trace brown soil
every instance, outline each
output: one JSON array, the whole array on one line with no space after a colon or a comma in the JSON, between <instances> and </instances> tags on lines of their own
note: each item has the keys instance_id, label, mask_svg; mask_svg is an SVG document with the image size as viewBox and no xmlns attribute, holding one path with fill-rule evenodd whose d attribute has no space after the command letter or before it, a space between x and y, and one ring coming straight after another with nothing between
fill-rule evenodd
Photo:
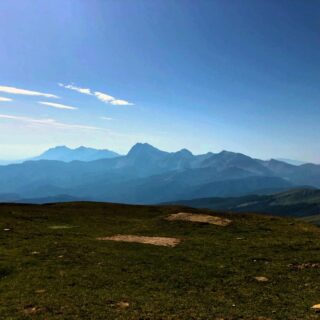
<instances>
[{"instance_id":1,"label":"brown soil","mask_svg":"<svg viewBox=\"0 0 320 320\"><path fill-rule=\"evenodd\" d=\"M113 235L115 236L107 237L101 237L96 239L99 240L107 240L125 242L131 242L147 244L155 245L159 246L174 247L179 244L181 240L176 238L158 237L137 236L133 235Z\"/></svg>"},{"instance_id":2,"label":"brown soil","mask_svg":"<svg viewBox=\"0 0 320 320\"><path fill-rule=\"evenodd\" d=\"M228 219L218 217L209 215L201 214L197 214L182 212L179 213L170 215L170 216L166 218L167 220L172 221L187 221L194 222L211 224L221 226L228 226L232 221Z\"/></svg>"}]
</instances>

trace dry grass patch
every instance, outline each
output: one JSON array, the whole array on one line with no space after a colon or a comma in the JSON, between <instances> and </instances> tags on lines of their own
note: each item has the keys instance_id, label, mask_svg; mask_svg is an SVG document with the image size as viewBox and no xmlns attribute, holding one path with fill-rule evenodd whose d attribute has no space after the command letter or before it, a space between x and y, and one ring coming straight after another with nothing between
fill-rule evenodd
<instances>
[{"instance_id":1,"label":"dry grass patch","mask_svg":"<svg viewBox=\"0 0 320 320\"><path fill-rule=\"evenodd\" d=\"M55 225L47 227L50 229L56 230L63 229L68 229L75 228L78 226L64 225Z\"/></svg>"},{"instance_id":2,"label":"dry grass patch","mask_svg":"<svg viewBox=\"0 0 320 320\"><path fill-rule=\"evenodd\" d=\"M97 238L97 240L106 240L124 242L132 242L145 244L149 244L159 246L174 247L179 244L181 240L176 238L160 237L139 236L133 235L113 235L115 236Z\"/></svg>"},{"instance_id":3,"label":"dry grass patch","mask_svg":"<svg viewBox=\"0 0 320 320\"><path fill-rule=\"evenodd\" d=\"M166 218L166 220L173 221L185 221L203 223L211 224L221 226L228 226L232 221L228 219L215 216L208 215L202 214L197 214L182 212L179 213L170 215L170 216Z\"/></svg>"}]
</instances>

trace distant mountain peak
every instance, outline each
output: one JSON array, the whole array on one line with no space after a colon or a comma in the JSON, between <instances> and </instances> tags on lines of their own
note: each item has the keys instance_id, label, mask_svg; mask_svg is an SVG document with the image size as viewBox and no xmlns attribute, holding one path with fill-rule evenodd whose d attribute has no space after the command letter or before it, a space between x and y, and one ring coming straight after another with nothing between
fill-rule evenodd
<instances>
[{"instance_id":1,"label":"distant mountain peak","mask_svg":"<svg viewBox=\"0 0 320 320\"><path fill-rule=\"evenodd\" d=\"M60 145L62 146L57 146L49 148L47 151L44 152L47 152L51 150L71 150L70 148L64 145Z\"/></svg>"},{"instance_id":2,"label":"distant mountain peak","mask_svg":"<svg viewBox=\"0 0 320 320\"><path fill-rule=\"evenodd\" d=\"M100 150L83 146L73 149L63 145L64 146L57 146L49 149L44 152L39 156L32 159L33 160L56 160L61 161L68 162L76 160L81 161L93 161L95 160L111 158L119 156L118 154L112 151L108 150Z\"/></svg>"},{"instance_id":3,"label":"distant mountain peak","mask_svg":"<svg viewBox=\"0 0 320 320\"><path fill-rule=\"evenodd\" d=\"M148 155L155 154L163 154L167 152L165 152L160 150L147 143L136 143L130 150L128 153L128 157Z\"/></svg>"},{"instance_id":4,"label":"distant mountain peak","mask_svg":"<svg viewBox=\"0 0 320 320\"><path fill-rule=\"evenodd\" d=\"M93 148L89 148L84 146L81 146L75 149L76 150L84 150L91 149Z\"/></svg>"},{"instance_id":5,"label":"distant mountain peak","mask_svg":"<svg viewBox=\"0 0 320 320\"><path fill-rule=\"evenodd\" d=\"M192 152L187 149L184 148L180 150L175 153L176 154L181 155L185 157L191 157L193 156Z\"/></svg>"}]
</instances>

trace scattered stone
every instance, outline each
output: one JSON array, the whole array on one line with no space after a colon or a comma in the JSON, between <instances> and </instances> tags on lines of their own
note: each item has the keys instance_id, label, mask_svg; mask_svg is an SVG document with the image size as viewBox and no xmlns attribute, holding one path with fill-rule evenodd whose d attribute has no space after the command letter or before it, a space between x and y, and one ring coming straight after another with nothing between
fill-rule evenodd
<instances>
[{"instance_id":1,"label":"scattered stone","mask_svg":"<svg viewBox=\"0 0 320 320\"><path fill-rule=\"evenodd\" d=\"M228 219L215 216L208 215L202 214L196 214L184 212L180 212L180 213L170 215L170 216L166 218L166 220L173 221L185 221L203 223L216 225L221 226L228 226L232 221Z\"/></svg>"},{"instance_id":2,"label":"scattered stone","mask_svg":"<svg viewBox=\"0 0 320 320\"><path fill-rule=\"evenodd\" d=\"M121 309L125 309L129 307L130 305L129 303L124 301L121 301L117 303L116 306Z\"/></svg>"},{"instance_id":3,"label":"scattered stone","mask_svg":"<svg viewBox=\"0 0 320 320\"><path fill-rule=\"evenodd\" d=\"M39 289L35 291L35 293L40 294L44 293L47 291L44 289Z\"/></svg>"},{"instance_id":4,"label":"scattered stone","mask_svg":"<svg viewBox=\"0 0 320 320\"><path fill-rule=\"evenodd\" d=\"M57 257L59 258L63 258L65 256L61 255L59 256Z\"/></svg>"},{"instance_id":5,"label":"scattered stone","mask_svg":"<svg viewBox=\"0 0 320 320\"><path fill-rule=\"evenodd\" d=\"M138 243L155 245L159 246L174 247L179 244L181 240L176 238L160 237L139 236L131 235L113 235L115 236L97 238L97 240L106 240L124 242L133 242Z\"/></svg>"},{"instance_id":6,"label":"scattered stone","mask_svg":"<svg viewBox=\"0 0 320 320\"><path fill-rule=\"evenodd\" d=\"M126 309L130 306L129 302L125 301L117 301L109 300L111 301L107 301L107 305L108 304L113 307L120 309Z\"/></svg>"},{"instance_id":7,"label":"scattered stone","mask_svg":"<svg viewBox=\"0 0 320 320\"><path fill-rule=\"evenodd\" d=\"M35 255L39 255L41 253L37 251L34 251L30 254Z\"/></svg>"},{"instance_id":8,"label":"scattered stone","mask_svg":"<svg viewBox=\"0 0 320 320\"><path fill-rule=\"evenodd\" d=\"M7 232L12 230L8 228L4 228L6 229L4 229L2 230Z\"/></svg>"},{"instance_id":9,"label":"scattered stone","mask_svg":"<svg viewBox=\"0 0 320 320\"><path fill-rule=\"evenodd\" d=\"M266 277L262 276L261 276L254 277L255 280L259 282L267 282L270 280Z\"/></svg>"},{"instance_id":10,"label":"scattered stone","mask_svg":"<svg viewBox=\"0 0 320 320\"><path fill-rule=\"evenodd\" d=\"M37 312L38 308L32 305L29 305L24 308L24 312L26 315L30 315L38 313Z\"/></svg>"},{"instance_id":11,"label":"scattered stone","mask_svg":"<svg viewBox=\"0 0 320 320\"><path fill-rule=\"evenodd\" d=\"M313 306L310 308L318 313L320 313L320 304L317 304Z\"/></svg>"}]
</instances>

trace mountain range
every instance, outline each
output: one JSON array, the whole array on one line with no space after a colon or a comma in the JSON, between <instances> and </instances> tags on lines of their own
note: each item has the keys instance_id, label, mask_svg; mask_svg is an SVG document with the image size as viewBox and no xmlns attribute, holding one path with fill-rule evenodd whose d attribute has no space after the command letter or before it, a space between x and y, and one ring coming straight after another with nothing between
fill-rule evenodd
<instances>
[{"instance_id":1,"label":"mountain range","mask_svg":"<svg viewBox=\"0 0 320 320\"><path fill-rule=\"evenodd\" d=\"M97 152L92 149L87 153L81 148L72 151L64 146L51 149L30 161L0 167L0 201L15 201L35 199L39 202L43 199L53 199L57 201L66 199L90 200L142 204L148 204L172 201L179 199L188 199L212 197L237 197L252 194L268 194L288 190L294 188L311 187L320 188L320 165L313 164L293 165L277 160L261 160L252 158L243 154L226 151L196 155L185 149L171 153L160 150L148 144L139 143L134 145L127 155L121 156L109 151ZM105 153L106 157L90 161L91 157L103 156Z\"/></svg>"}]
</instances>

